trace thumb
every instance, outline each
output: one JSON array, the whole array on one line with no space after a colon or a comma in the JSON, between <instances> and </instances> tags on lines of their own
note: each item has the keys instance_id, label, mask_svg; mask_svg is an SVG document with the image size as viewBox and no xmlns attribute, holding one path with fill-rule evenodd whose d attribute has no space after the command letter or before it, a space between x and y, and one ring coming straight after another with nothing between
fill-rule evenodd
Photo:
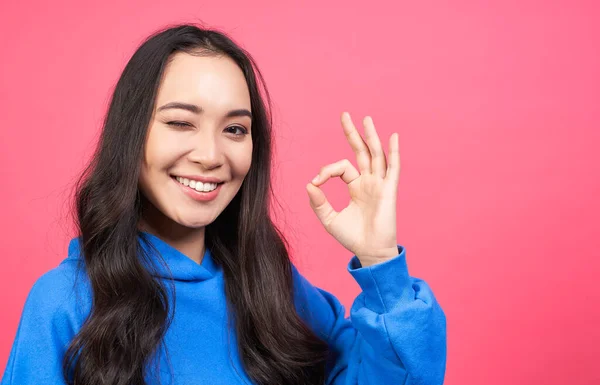
<instances>
[{"instance_id":1,"label":"thumb","mask_svg":"<svg viewBox=\"0 0 600 385\"><path fill-rule=\"evenodd\" d=\"M328 201L325 195L322 190L318 187L311 183L308 183L306 187L308 193L310 205L314 212L323 225L327 226L335 217L338 213L336 212Z\"/></svg>"}]
</instances>

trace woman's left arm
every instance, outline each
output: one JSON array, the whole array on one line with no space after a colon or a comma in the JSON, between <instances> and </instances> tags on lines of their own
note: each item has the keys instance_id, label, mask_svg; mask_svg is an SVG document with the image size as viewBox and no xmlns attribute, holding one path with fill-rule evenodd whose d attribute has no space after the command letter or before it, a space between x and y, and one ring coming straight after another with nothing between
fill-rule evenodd
<instances>
[{"instance_id":1,"label":"woman's left arm","mask_svg":"<svg viewBox=\"0 0 600 385\"><path fill-rule=\"evenodd\" d=\"M426 283L422 280L410 277L407 270L404 248L397 245L396 228L396 203L400 170L398 134L393 132L389 141L389 160L385 154L372 119L367 116L363 121L365 136L364 140L354 125L349 114L345 112L340 118L345 136L356 156L358 170L346 159L324 166L316 177L306 187L311 207L327 232L354 255L348 266L349 271L364 290L355 300L351 310L351 321L344 319L344 308L333 295L318 289L335 314L334 326L329 329L328 339L337 357L330 372L330 384L442 384L444 375L446 351L446 323L444 314ZM348 206L339 212L335 211L320 187L332 177L339 177L346 183L351 198Z\"/></svg>"},{"instance_id":2,"label":"woman's left arm","mask_svg":"<svg viewBox=\"0 0 600 385\"><path fill-rule=\"evenodd\" d=\"M349 318L345 318L345 308L333 294L312 285L294 267L294 274L298 308L301 315L319 335L327 340L330 351L327 368L327 385L360 385L364 384L399 385L434 385L443 384L446 365L446 317L426 281L409 276L406 263L405 249L399 245L397 256L380 264L362 267L355 255L348 264L348 270L363 290L353 302Z\"/></svg>"}]
</instances>

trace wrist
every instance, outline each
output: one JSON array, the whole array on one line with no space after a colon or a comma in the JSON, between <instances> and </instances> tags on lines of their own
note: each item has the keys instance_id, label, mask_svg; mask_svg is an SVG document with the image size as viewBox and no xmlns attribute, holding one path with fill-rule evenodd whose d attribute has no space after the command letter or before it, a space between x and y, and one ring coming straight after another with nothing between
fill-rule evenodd
<instances>
[{"instance_id":1,"label":"wrist","mask_svg":"<svg viewBox=\"0 0 600 385\"><path fill-rule=\"evenodd\" d=\"M390 249L387 249L377 254L377 256L367 256L357 257L361 263L362 267L372 266L377 264L386 262L394 258L399 255L398 246Z\"/></svg>"}]
</instances>

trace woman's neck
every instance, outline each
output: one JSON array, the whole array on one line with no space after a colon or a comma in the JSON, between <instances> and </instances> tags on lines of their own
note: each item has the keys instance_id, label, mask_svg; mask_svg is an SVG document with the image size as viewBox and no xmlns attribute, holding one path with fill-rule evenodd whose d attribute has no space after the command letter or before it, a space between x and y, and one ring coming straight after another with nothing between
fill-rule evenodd
<instances>
[{"instance_id":1,"label":"woman's neck","mask_svg":"<svg viewBox=\"0 0 600 385\"><path fill-rule=\"evenodd\" d=\"M205 252L205 227L195 228L191 228L183 226L167 217L158 210L150 203L147 201L143 211L144 213L138 224L138 229L152 234L160 238L183 254L200 265Z\"/></svg>"}]
</instances>

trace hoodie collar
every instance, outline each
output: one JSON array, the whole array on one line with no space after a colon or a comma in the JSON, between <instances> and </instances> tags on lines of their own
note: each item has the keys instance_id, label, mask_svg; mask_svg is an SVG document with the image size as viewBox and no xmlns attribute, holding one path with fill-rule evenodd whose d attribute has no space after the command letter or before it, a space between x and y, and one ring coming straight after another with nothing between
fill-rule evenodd
<instances>
[{"instance_id":1,"label":"hoodie collar","mask_svg":"<svg viewBox=\"0 0 600 385\"><path fill-rule=\"evenodd\" d=\"M200 281L207 280L213 277L219 269L212 257L211 251L207 248L200 265L160 238L154 235L144 231L139 231L138 240L139 246L146 251L154 266L153 271L153 275L163 278L172 278L177 281ZM81 237L76 237L70 241L68 250L69 258L81 259L80 245ZM157 250L164 261L162 264L153 247Z\"/></svg>"}]
</instances>

